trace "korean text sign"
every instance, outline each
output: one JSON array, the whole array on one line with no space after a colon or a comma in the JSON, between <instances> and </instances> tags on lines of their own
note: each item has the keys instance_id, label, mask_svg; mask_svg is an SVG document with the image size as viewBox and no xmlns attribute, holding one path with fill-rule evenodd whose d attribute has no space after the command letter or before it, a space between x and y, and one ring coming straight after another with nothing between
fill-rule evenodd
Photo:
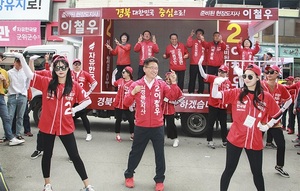
<instances>
[{"instance_id":1,"label":"korean text sign","mask_svg":"<svg viewBox=\"0 0 300 191\"><path fill-rule=\"evenodd\" d=\"M102 13L101 9L95 9L92 8L88 9L60 9L59 12L59 35L62 36L79 36L77 35L86 36L96 36L101 35L101 21Z\"/></svg>"},{"instance_id":2,"label":"korean text sign","mask_svg":"<svg viewBox=\"0 0 300 191\"><path fill-rule=\"evenodd\" d=\"M179 19L177 18L187 19L218 20L218 19L237 20L278 20L278 9L268 8L214 8L182 7L122 7L120 8L107 8L103 9L103 18L118 19L138 19L153 18L157 19L161 18L163 19L167 18L170 19Z\"/></svg>"},{"instance_id":3,"label":"korean text sign","mask_svg":"<svg viewBox=\"0 0 300 191\"><path fill-rule=\"evenodd\" d=\"M51 0L0 0L0 20L32 20L49 21Z\"/></svg>"},{"instance_id":4,"label":"korean text sign","mask_svg":"<svg viewBox=\"0 0 300 191\"><path fill-rule=\"evenodd\" d=\"M1 21L0 24L0 46L12 46L25 47L31 45L41 45L40 25L40 21Z\"/></svg>"}]
</instances>

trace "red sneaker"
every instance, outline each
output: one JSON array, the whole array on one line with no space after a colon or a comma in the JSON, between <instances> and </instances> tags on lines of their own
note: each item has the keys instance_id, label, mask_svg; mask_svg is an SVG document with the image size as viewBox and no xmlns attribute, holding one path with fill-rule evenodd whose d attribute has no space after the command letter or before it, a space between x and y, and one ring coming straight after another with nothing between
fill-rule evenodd
<instances>
[{"instance_id":1,"label":"red sneaker","mask_svg":"<svg viewBox=\"0 0 300 191\"><path fill-rule=\"evenodd\" d=\"M162 183L156 183L156 186L155 191L164 191L164 184Z\"/></svg>"},{"instance_id":2,"label":"red sneaker","mask_svg":"<svg viewBox=\"0 0 300 191\"><path fill-rule=\"evenodd\" d=\"M122 140L120 136L118 134L116 137L116 141L119 142L123 141Z\"/></svg>"},{"instance_id":3,"label":"red sneaker","mask_svg":"<svg viewBox=\"0 0 300 191\"><path fill-rule=\"evenodd\" d=\"M294 134L294 131L289 128L288 129L287 131L289 132L286 134Z\"/></svg>"},{"instance_id":4,"label":"red sneaker","mask_svg":"<svg viewBox=\"0 0 300 191\"><path fill-rule=\"evenodd\" d=\"M134 186L134 181L133 177L129 178L125 178L125 186L129 188L133 188Z\"/></svg>"}]
</instances>

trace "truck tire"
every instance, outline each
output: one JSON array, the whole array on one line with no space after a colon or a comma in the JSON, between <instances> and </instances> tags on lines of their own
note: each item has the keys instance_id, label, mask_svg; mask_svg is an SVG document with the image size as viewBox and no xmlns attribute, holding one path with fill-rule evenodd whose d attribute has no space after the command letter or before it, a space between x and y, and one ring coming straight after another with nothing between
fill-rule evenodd
<instances>
[{"instance_id":1,"label":"truck tire","mask_svg":"<svg viewBox=\"0 0 300 191\"><path fill-rule=\"evenodd\" d=\"M39 120L41 113L42 108L42 104L43 103L39 102L34 106L33 111L33 116L36 126L38 126Z\"/></svg>"},{"instance_id":2,"label":"truck tire","mask_svg":"<svg viewBox=\"0 0 300 191\"><path fill-rule=\"evenodd\" d=\"M181 113L181 126L182 130L186 135L194 137L201 136L205 134L207 130L207 114L195 113Z\"/></svg>"}]
</instances>

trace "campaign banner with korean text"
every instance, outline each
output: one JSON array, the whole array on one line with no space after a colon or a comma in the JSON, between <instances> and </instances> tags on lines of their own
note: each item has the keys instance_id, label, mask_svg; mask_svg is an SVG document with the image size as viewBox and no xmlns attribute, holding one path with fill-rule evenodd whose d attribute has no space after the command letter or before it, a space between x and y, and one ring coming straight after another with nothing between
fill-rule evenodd
<instances>
[{"instance_id":1,"label":"campaign banner with korean text","mask_svg":"<svg viewBox=\"0 0 300 191\"><path fill-rule=\"evenodd\" d=\"M244 23L225 21L220 21L219 24L219 30L222 36L222 40L226 43L226 51L224 51L224 60L239 60L239 56L237 50L238 43L242 40L242 41L249 38L248 33L248 23ZM229 70L229 78L232 83L233 87L238 87L238 83L239 79L234 72L232 68L234 67L231 62L227 63L223 63L232 69ZM240 65L243 63L241 63L236 62L239 64L239 67L243 67ZM254 47L255 42L252 42Z\"/></svg>"},{"instance_id":2,"label":"campaign banner with korean text","mask_svg":"<svg viewBox=\"0 0 300 191\"><path fill-rule=\"evenodd\" d=\"M11 46L20 47L26 47L32 45L41 45L41 36L40 25L40 21L1 21L0 24L0 46L6 46L13 47Z\"/></svg>"},{"instance_id":3,"label":"campaign banner with korean text","mask_svg":"<svg viewBox=\"0 0 300 191\"><path fill-rule=\"evenodd\" d=\"M103 18L116 19L178 19L191 19L214 20L222 19L231 20L278 20L278 9L274 8L233 8L207 7L203 8L195 7L123 7L119 8L103 8Z\"/></svg>"},{"instance_id":4,"label":"campaign banner with korean text","mask_svg":"<svg viewBox=\"0 0 300 191\"><path fill-rule=\"evenodd\" d=\"M0 0L0 20L32 20L49 21L50 19L50 13L52 2L51 0Z\"/></svg>"},{"instance_id":5,"label":"campaign banner with korean text","mask_svg":"<svg viewBox=\"0 0 300 191\"><path fill-rule=\"evenodd\" d=\"M59 32L59 36L97 36L101 35L101 30L102 22L101 24L102 13L102 9L100 8L77 8L75 9L60 9L59 12Z\"/></svg>"}]
</instances>

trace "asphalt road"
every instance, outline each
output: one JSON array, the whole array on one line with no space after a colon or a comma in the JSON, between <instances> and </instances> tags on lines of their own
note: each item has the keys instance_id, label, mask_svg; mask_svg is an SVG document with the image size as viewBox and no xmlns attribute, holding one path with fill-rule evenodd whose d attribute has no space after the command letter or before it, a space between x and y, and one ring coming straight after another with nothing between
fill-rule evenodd
<instances>
[{"instance_id":1,"label":"asphalt road","mask_svg":"<svg viewBox=\"0 0 300 191\"><path fill-rule=\"evenodd\" d=\"M153 191L155 184L153 180L155 173L154 153L150 142L138 167L135 174L135 188L131 189L125 187L123 174L127 164L128 156L132 142L129 139L129 130L126 122L121 133L123 140L121 143L115 142L114 125L114 119L105 119L90 117L93 139L91 142L86 142L85 139L86 134L80 120L77 121L77 129L75 133L79 150L86 167L91 184L94 186L96 191ZM166 140L165 148L167 169L166 172L165 191L215 191L219 190L219 183L220 177L224 169L225 159L225 148L220 147L221 141L219 133L215 132L216 137L215 142L218 146L215 150L211 149L206 146L207 142L205 137L199 138L188 137L182 134L179 128L179 148L172 148L172 140ZM38 130L32 121L32 127L33 137L25 137L26 141L24 145L11 147L4 143L0 144L0 163L3 169L6 181L11 191L43 191L43 178L41 170L41 157L33 160L29 157L35 149L36 143L36 134ZM287 135L285 131L286 143L286 164L284 168L290 175L290 179L282 177L274 170L275 162L276 150L268 149L264 149L264 159L263 170L265 181L266 190L271 191L281 190L290 191L294 191L299 190L300 170L300 155L296 154L297 150L291 140L295 138L295 135ZM72 163L68 162L68 156L60 140L57 137L55 145L51 169L51 180L54 191L78 191L84 186L74 168ZM256 190L253 182L247 157L243 151L237 170L231 180L229 191L251 191ZM3 136L3 128L0 126L0 136Z\"/></svg>"}]
</instances>

